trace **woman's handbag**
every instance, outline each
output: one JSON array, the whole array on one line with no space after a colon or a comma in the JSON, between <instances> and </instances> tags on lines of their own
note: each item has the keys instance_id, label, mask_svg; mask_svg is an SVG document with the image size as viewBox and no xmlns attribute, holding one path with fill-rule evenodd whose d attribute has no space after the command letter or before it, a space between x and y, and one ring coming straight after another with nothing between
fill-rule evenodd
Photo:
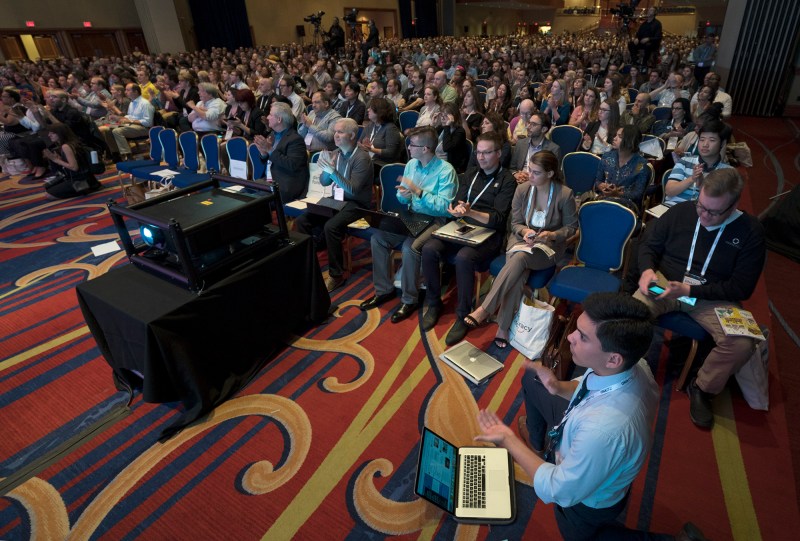
<instances>
[{"instance_id":1,"label":"woman's handbag","mask_svg":"<svg viewBox=\"0 0 800 541\"><path fill-rule=\"evenodd\" d=\"M510 344L529 359L536 359L542 352L546 346L554 314L554 307L539 300L523 296L519 309L512 323L510 331Z\"/></svg>"}]
</instances>

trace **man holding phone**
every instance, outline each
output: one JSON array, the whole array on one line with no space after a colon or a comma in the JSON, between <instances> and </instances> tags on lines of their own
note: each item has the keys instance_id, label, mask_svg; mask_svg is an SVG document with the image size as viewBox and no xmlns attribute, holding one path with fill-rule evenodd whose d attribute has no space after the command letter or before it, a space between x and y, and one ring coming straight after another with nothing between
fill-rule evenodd
<instances>
[{"instance_id":1,"label":"man holding phone","mask_svg":"<svg viewBox=\"0 0 800 541\"><path fill-rule=\"evenodd\" d=\"M737 372L750 358L754 345L752 339L725 335L715 313L715 308L737 307L752 295L764 265L766 254L764 230L756 218L736 208L745 182L733 167L712 170L704 180L697 201L688 201L677 204L655 221L641 239L638 255L638 268L642 270L634 297L646 304L654 316L673 311L684 311L708 332L715 341L715 347L706 358L695 379L688 386L691 420L700 428L712 428L714 421L711 398L724 389L729 377Z\"/></svg>"}]
</instances>

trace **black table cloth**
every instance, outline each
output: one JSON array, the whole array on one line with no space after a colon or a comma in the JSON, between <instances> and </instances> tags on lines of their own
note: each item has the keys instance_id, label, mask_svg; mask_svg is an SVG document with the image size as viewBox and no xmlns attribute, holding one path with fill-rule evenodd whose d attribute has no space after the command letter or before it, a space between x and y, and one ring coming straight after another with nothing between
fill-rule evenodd
<instances>
[{"instance_id":1,"label":"black table cloth","mask_svg":"<svg viewBox=\"0 0 800 541\"><path fill-rule=\"evenodd\" d=\"M233 274L199 293L193 292L148 273L130 264L113 269L104 275L77 285L78 300L88 326L101 351L113 369L118 388L142 387L145 402L160 402L181 400L186 410L162 436L168 437L228 398L250 380L283 341L309 324L321 321L327 316L330 303L311 240L305 235L291 233L288 243L267 256L240 269Z\"/></svg>"}]
</instances>

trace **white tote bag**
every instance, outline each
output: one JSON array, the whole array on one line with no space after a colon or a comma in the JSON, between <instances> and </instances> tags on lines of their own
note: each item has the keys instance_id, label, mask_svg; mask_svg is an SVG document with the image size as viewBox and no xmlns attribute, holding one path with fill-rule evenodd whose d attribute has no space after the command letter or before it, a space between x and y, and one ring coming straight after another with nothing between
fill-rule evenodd
<instances>
[{"instance_id":1,"label":"white tote bag","mask_svg":"<svg viewBox=\"0 0 800 541\"><path fill-rule=\"evenodd\" d=\"M756 343L754 351L747 363L743 365L735 375L737 381L745 399L751 408L768 412L769 406L769 376L768 372L769 350L769 328L762 326L761 331L767 339Z\"/></svg>"},{"instance_id":2,"label":"white tote bag","mask_svg":"<svg viewBox=\"0 0 800 541\"><path fill-rule=\"evenodd\" d=\"M510 331L510 344L526 357L532 360L540 357L548 339L554 314L554 307L541 301L523 296L519 309L512 323Z\"/></svg>"}]
</instances>

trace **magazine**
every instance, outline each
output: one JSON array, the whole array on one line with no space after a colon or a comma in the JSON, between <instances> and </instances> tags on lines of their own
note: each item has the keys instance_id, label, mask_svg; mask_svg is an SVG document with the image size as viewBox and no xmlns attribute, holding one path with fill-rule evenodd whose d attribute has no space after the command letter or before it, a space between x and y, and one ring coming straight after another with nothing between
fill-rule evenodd
<instances>
[{"instance_id":1,"label":"magazine","mask_svg":"<svg viewBox=\"0 0 800 541\"><path fill-rule=\"evenodd\" d=\"M765 337L761 331L751 312L740 308L732 308L715 308L716 315L726 335L731 336L741 336L748 337L763 341Z\"/></svg>"}]
</instances>

